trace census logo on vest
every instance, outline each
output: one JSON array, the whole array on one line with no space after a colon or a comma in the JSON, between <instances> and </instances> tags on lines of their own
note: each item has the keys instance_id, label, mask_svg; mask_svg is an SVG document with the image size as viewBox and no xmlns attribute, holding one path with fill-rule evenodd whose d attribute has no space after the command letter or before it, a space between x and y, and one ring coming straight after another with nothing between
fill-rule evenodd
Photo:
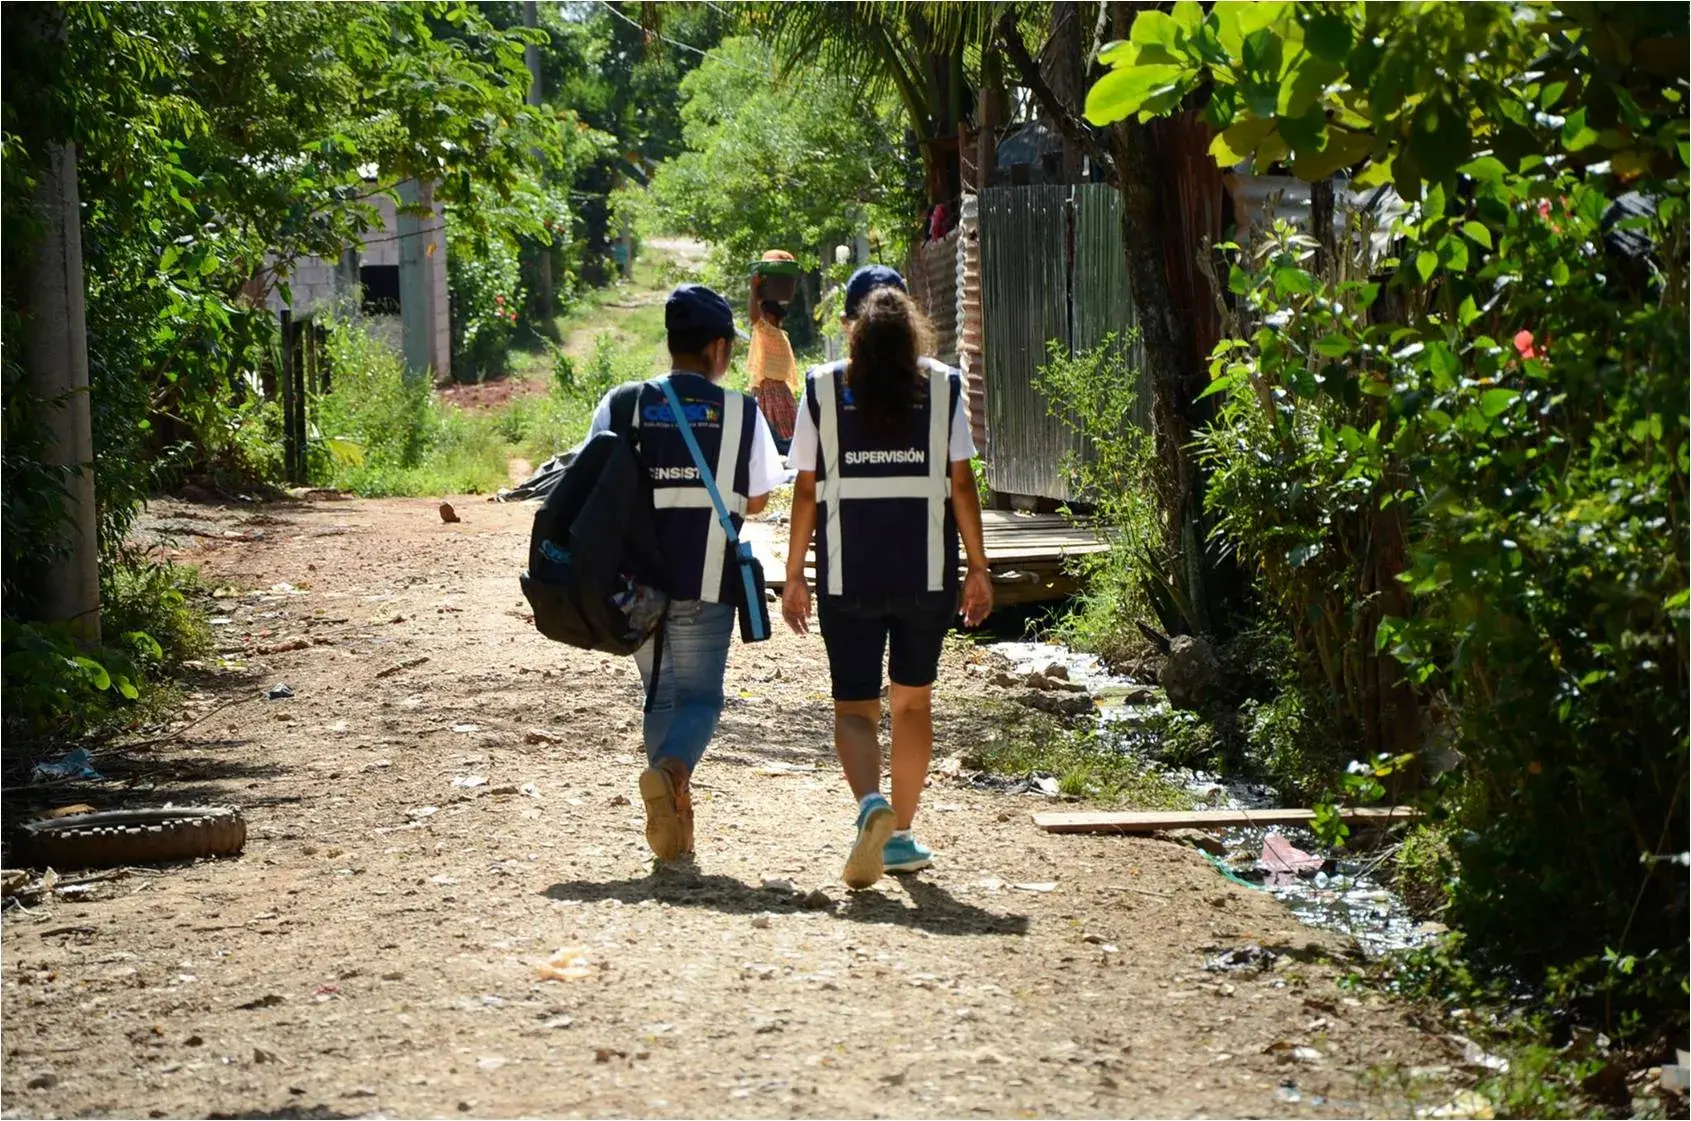
<instances>
[{"instance_id":1,"label":"census logo on vest","mask_svg":"<svg viewBox=\"0 0 1691 1121\"><path fill-rule=\"evenodd\" d=\"M720 423L722 413L716 406L703 402L686 402L682 408L689 424L698 425L715 425ZM645 405L642 409L642 423L653 424L674 425L674 417L667 402Z\"/></svg>"}]
</instances>

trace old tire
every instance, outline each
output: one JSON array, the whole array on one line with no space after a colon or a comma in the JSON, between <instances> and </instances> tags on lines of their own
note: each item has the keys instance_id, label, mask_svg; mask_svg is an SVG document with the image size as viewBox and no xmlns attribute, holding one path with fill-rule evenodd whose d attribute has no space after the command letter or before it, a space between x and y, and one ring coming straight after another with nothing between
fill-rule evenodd
<instances>
[{"instance_id":1,"label":"old tire","mask_svg":"<svg viewBox=\"0 0 1691 1121\"><path fill-rule=\"evenodd\" d=\"M232 807L188 806L86 813L29 822L21 827L17 845L20 855L32 866L66 869L153 863L237 854L243 848L247 830L240 812Z\"/></svg>"}]
</instances>

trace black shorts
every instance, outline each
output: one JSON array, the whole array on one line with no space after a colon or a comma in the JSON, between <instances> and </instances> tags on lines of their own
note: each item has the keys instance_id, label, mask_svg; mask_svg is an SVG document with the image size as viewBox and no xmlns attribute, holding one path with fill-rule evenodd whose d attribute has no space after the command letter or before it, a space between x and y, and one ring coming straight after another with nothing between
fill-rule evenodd
<instances>
[{"instance_id":1,"label":"black shorts","mask_svg":"<svg viewBox=\"0 0 1691 1121\"><path fill-rule=\"evenodd\" d=\"M943 642L957 612L957 593L944 592L899 596L821 596L818 608L820 627L829 658L833 697L837 701L878 700L881 694L882 660L890 645L887 674L896 686L926 687L935 681Z\"/></svg>"}]
</instances>

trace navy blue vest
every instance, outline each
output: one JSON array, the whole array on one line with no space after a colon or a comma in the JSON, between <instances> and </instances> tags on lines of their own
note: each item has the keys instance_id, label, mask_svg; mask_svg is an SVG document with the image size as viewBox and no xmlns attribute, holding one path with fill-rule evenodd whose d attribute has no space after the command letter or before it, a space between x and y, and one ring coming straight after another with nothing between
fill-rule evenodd
<instances>
[{"instance_id":1,"label":"navy blue vest","mask_svg":"<svg viewBox=\"0 0 1691 1121\"><path fill-rule=\"evenodd\" d=\"M958 585L958 536L951 499L949 446L952 419L961 404L961 375L933 359L923 358L921 367L928 383L919 403L911 408L902 434L894 440L868 438L847 384L846 361L816 367L807 374L805 403L819 434L817 470L818 518L816 548L819 592L824 595L908 595L929 592L955 592Z\"/></svg>"},{"instance_id":2,"label":"navy blue vest","mask_svg":"<svg viewBox=\"0 0 1691 1121\"><path fill-rule=\"evenodd\" d=\"M729 579L736 574L724 533L661 387L655 382L642 385L634 418L640 461L652 482L655 529L666 581L663 590L673 599L737 602ZM752 443L755 436L756 406L750 397L724 389L695 373L673 372L669 378L686 411L688 423L716 479L719 490L738 530L747 506Z\"/></svg>"}]
</instances>

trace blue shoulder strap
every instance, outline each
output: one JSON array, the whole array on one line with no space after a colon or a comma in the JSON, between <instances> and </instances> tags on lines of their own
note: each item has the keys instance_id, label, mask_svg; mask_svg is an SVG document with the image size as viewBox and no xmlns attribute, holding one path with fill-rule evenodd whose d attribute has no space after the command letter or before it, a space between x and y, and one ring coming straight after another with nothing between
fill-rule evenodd
<instances>
[{"instance_id":1,"label":"blue shoulder strap","mask_svg":"<svg viewBox=\"0 0 1691 1121\"><path fill-rule=\"evenodd\" d=\"M682 403L670 380L666 378L656 381L666 398L675 421L702 481L708 491L727 541L738 559L748 604L756 600L757 590L750 563L753 556L749 543L741 541L729 511L721 496L716 480L688 423ZM724 407L739 407L740 401L730 400L725 390ZM752 610L750 614L754 619L760 617L758 612Z\"/></svg>"}]
</instances>

